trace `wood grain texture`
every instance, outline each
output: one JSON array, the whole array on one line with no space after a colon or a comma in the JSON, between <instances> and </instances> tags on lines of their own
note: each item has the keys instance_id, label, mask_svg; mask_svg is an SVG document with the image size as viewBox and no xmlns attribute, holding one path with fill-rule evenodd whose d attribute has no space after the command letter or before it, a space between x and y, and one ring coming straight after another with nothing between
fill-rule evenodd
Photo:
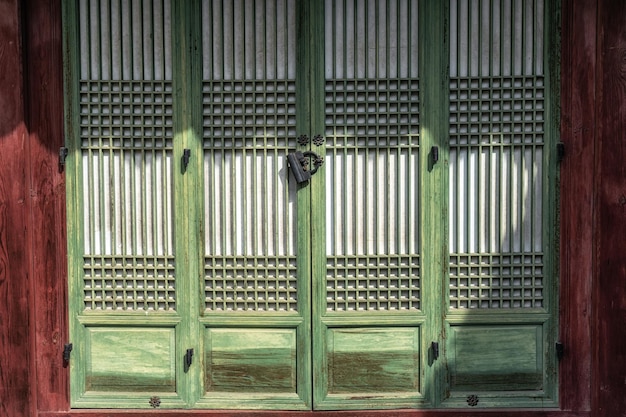
<instances>
[{"instance_id":1,"label":"wood grain texture","mask_svg":"<svg viewBox=\"0 0 626 417\"><path fill-rule=\"evenodd\" d=\"M67 409L67 369L63 365L62 355L63 345L67 342L66 295L67 291L66 272L67 259L65 224L65 190L64 175L58 163L58 150L63 144L63 92L61 26L61 0L30 0L22 2L23 14L29 17L24 22L25 91L27 118L29 133L29 157L24 159L28 170L31 208L28 224L28 236L31 253L29 260L30 275L33 279L33 296L32 301L34 352L31 365L36 372L37 383L32 385L37 404L39 410L50 411Z\"/></svg>"},{"instance_id":2,"label":"wood grain texture","mask_svg":"<svg viewBox=\"0 0 626 417\"><path fill-rule=\"evenodd\" d=\"M594 377L592 383L592 406L594 415L601 417L621 417L626 415L626 351L624 347L624 330L626 326L626 145L626 3L621 0L598 1L598 31L596 92L597 102L595 107L597 124L596 173L596 242L595 253L597 265L594 276L595 282L592 298L598 302L594 303L593 313L595 318L592 332Z\"/></svg>"},{"instance_id":3,"label":"wood grain texture","mask_svg":"<svg viewBox=\"0 0 626 417\"><path fill-rule=\"evenodd\" d=\"M566 349L560 364L560 393L561 407L570 410L589 410L591 386L591 280L593 273L593 229L592 220L594 207L593 192L595 131L594 99L595 95L596 15L597 0L562 0L561 107L561 141L565 144L566 155L561 163L560 206L561 222L560 275L560 339Z\"/></svg>"},{"instance_id":4,"label":"wood grain texture","mask_svg":"<svg viewBox=\"0 0 626 417\"><path fill-rule=\"evenodd\" d=\"M24 161L27 150L27 130L24 123L23 78L21 68L20 9L18 0L1 0L0 5L0 415L10 417L25 417L31 414L32 406L29 385L29 362L31 357L29 323L29 282L27 238L26 234L29 205L26 184L26 171Z\"/></svg>"}]
</instances>

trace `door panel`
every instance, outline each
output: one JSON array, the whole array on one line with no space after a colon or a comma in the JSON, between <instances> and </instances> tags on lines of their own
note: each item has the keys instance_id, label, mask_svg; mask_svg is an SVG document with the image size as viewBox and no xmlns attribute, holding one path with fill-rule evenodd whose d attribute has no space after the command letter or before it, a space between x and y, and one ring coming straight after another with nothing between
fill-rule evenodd
<instances>
[{"instance_id":1,"label":"door panel","mask_svg":"<svg viewBox=\"0 0 626 417\"><path fill-rule=\"evenodd\" d=\"M86 341L87 350L86 383L86 391L99 392L115 391L122 392L133 391L156 392L176 392L175 358L176 348L174 329L154 329L107 327L92 327L87 330Z\"/></svg>"},{"instance_id":2,"label":"door panel","mask_svg":"<svg viewBox=\"0 0 626 417\"><path fill-rule=\"evenodd\" d=\"M329 359L328 374L328 395L361 393L371 398L392 396L398 392L405 392L413 395L420 390L420 357L415 353L419 351L419 328L370 328L358 328L340 329L332 328L327 331L327 342Z\"/></svg>"},{"instance_id":3,"label":"door panel","mask_svg":"<svg viewBox=\"0 0 626 417\"><path fill-rule=\"evenodd\" d=\"M452 326L449 340L450 352L450 386L453 391L508 391L531 390L539 393L543 388L543 349L542 330L540 325L514 325L512 326Z\"/></svg>"},{"instance_id":4,"label":"door panel","mask_svg":"<svg viewBox=\"0 0 626 417\"><path fill-rule=\"evenodd\" d=\"M205 390L210 391L237 393L257 392L265 394L270 393L297 393L297 365L296 332L291 329L274 330L253 328L243 328L239 329L210 329L205 333L206 361Z\"/></svg>"},{"instance_id":5,"label":"door panel","mask_svg":"<svg viewBox=\"0 0 626 417\"><path fill-rule=\"evenodd\" d=\"M326 154L323 170L316 175L325 176L324 205L313 201L312 210L322 210L325 215L325 246L319 258L312 261L322 263L323 276L314 276L313 280L320 280L314 302L318 307L314 320L315 372L315 409L408 407L417 404L422 395L421 389L425 354L421 343L419 322L424 321L421 264L421 226L420 201L421 185L419 131L418 22L418 1L325 1L324 16L324 81L317 88L324 91L325 146L312 143L311 150Z\"/></svg>"},{"instance_id":6,"label":"door panel","mask_svg":"<svg viewBox=\"0 0 626 417\"><path fill-rule=\"evenodd\" d=\"M73 407L110 407L112 403L121 407L150 408L150 397L159 397L164 407L179 407L184 404L179 394L177 359L179 332L179 268L174 234L175 202L174 172L175 168L174 111L172 64L172 9L170 0L138 2L122 1L86 1L65 3L67 19L75 24L69 29L76 44L67 63L75 84L70 85L68 141L73 151L67 161L68 183L68 218L72 220L68 228L70 292L70 333L75 345L71 360L72 402Z\"/></svg>"},{"instance_id":7,"label":"door panel","mask_svg":"<svg viewBox=\"0 0 626 417\"><path fill-rule=\"evenodd\" d=\"M296 88L296 1L235 1L202 1L202 139L204 190L204 269L203 314L199 319L204 327L204 391L196 407L219 408L277 408L300 409L310 408L310 336L307 332L310 303L307 293L309 272L299 262L308 253L299 253L298 238L309 239L306 229L297 222L299 198L295 182L290 180L286 155L297 147Z\"/></svg>"},{"instance_id":8,"label":"door panel","mask_svg":"<svg viewBox=\"0 0 626 417\"><path fill-rule=\"evenodd\" d=\"M545 1L450 1L450 47L449 237L450 263L448 320L450 380L450 406L466 405L468 394L476 395L481 406L542 405L556 404L555 388L554 321L556 314L553 284L557 281L550 249L554 244L554 211L550 203L554 191L555 159L550 149L555 141L550 127L551 97L546 51L546 37L551 29Z\"/></svg>"},{"instance_id":9,"label":"door panel","mask_svg":"<svg viewBox=\"0 0 626 417\"><path fill-rule=\"evenodd\" d=\"M453 2L451 6L450 97L450 204L449 233L451 260L451 308L456 309L505 309L518 308L531 309L544 307L543 279L544 271L542 213L547 212L542 202L546 108L546 98L543 56L544 15L541 2Z\"/></svg>"}]
</instances>

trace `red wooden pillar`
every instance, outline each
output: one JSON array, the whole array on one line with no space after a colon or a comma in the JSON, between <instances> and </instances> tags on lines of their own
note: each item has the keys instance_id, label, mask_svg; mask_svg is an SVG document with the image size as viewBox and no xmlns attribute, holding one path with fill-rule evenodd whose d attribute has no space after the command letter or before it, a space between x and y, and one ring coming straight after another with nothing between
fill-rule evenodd
<instances>
[{"instance_id":1,"label":"red wooden pillar","mask_svg":"<svg viewBox=\"0 0 626 417\"><path fill-rule=\"evenodd\" d=\"M29 272L28 223L30 206L29 201L29 191L26 186L28 173L24 162L28 155L28 133L24 118L24 100L20 26L20 5L18 0L0 0L0 416L19 417L31 415L33 410L29 380L33 370L29 365L33 353L31 341L30 287L32 277Z\"/></svg>"},{"instance_id":2,"label":"red wooden pillar","mask_svg":"<svg viewBox=\"0 0 626 417\"><path fill-rule=\"evenodd\" d=\"M602 417L624 416L626 412L626 349L624 339L626 327L626 3L622 0L598 0L598 35L596 96L597 102L595 108L597 125L596 172L596 217L595 249L596 265L594 291L592 296L595 301L593 311L595 318L592 334L593 346L593 366L594 372L592 402L595 416Z\"/></svg>"},{"instance_id":3,"label":"red wooden pillar","mask_svg":"<svg viewBox=\"0 0 626 417\"><path fill-rule=\"evenodd\" d=\"M23 14L24 57L26 105L29 134L29 157L25 162L28 170L31 206L28 235L31 249L30 271L33 278L33 294L31 312L34 318L33 335L36 353L31 363L36 372L36 380L32 387L38 411L68 410L68 371L63 365L62 353L64 344L68 342L66 297L67 289L67 256L65 202L65 178L59 163L59 148L64 145L63 108L63 67L62 44L61 0L22 0Z\"/></svg>"},{"instance_id":4,"label":"red wooden pillar","mask_svg":"<svg viewBox=\"0 0 626 417\"><path fill-rule=\"evenodd\" d=\"M560 199L561 231L560 266L560 339L564 346L564 356L560 363L560 378L561 408L568 410L591 410L591 323L592 315L591 290L593 271L593 238L594 186L595 114L592 110L595 106L595 80L597 0L562 0L561 65L561 140L565 146L565 155L561 164Z\"/></svg>"}]
</instances>

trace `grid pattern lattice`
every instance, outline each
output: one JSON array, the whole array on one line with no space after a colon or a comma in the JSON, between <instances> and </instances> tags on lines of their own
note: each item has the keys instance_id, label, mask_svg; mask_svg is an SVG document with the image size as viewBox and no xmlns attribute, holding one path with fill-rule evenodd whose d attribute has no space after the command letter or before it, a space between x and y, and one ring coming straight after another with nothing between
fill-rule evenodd
<instances>
[{"instance_id":1,"label":"grid pattern lattice","mask_svg":"<svg viewBox=\"0 0 626 417\"><path fill-rule=\"evenodd\" d=\"M205 212L206 237L205 282L206 310L212 312L247 311L297 311L295 241L296 219L293 201L295 186L288 178L289 173L285 163L287 153L296 147L295 82L290 81L204 81L204 120Z\"/></svg>"},{"instance_id":2,"label":"grid pattern lattice","mask_svg":"<svg viewBox=\"0 0 626 417\"><path fill-rule=\"evenodd\" d=\"M543 304L543 256L539 254L482 254L478 255L452 254L450 266L450 304L452 309L485 308L541 308Z\"/></svg>"},{"instance_id":3,"label":"grid pattern lattice","mask_svg":"<svg viewBox=\"0 0 626 417\"><path fill-rule=\"evenodd\" d=\"M80 83L80 101L81 105L80 118L82 147L94 147L155 148L162 148L171 149L173 133L172 124L172 87L171 82L137 81L85 81Z\"/></svg>"},{"instance_id":4,"label":"grid pattern lattice","mask_svg":"<svg viewBox=\"0 0 626 417\"><path fill-rule=\"evenodd\" d=\"M244 149L250 146L263 147L267 140L267 147L288 148L288 141L295 137L296 104L295 99L295 81L239 81L211 82L205 81L203 88L204 118L205 138L212 140L205 143L205 148L239 148ZM255 142L249 144L243 140Z\"/></svg>"},{"instance_id":5,"label":"grid pattern lattice","mask_svg":"<svg viewBox=\"0 0 626 417\"><path fill-rule=\"evenodd\" d=\"M392 256L358 256L328 257L327 274L327 311L382 311L419 310L420 304L419 256L410 256L394 255Z\"/></svg>"},{"instance_id":6,"label":"grid pattern lattice","mask_svg":"<svg viewBox=\"0 0 626 417\"><path fill-rule=\"evenodd\" d=\"M417 79L360 79L356 80L326 80L326 133L328 137L327 147L346 147L355 148L364 146L376 148L412 148L418 146L419 123L419 84Z\"/></svg>"},{"instance_id":7,"label":"grid pattern lattice","mask_svg":"<svg viewBox=\"0 0 626 417\"><path fill-rule=\"evenodd\" d=\"M450 92L450 246L451 253L451 308L531 308L542 307L542 195L542 173L545 114L543 77L485 77L481 78L452 78ZM472 288L459 280L471 271L485 271L486 275L472 278ZM524 264L520 275L504 269L507 264ZM510 285L503 284L506 276L511 276ZM521 281L514 283L512 276L519 276ZM489 268L484 262L496 262ZM458 265L473 265L466 268Z\"/></svg>"},{"instance_id":8,"label":"grid pattern lattice","mask_svg":"<svg viewBox=\"0 0 626 417\"><path fill-rule=\"evenodd\" d=\"M265 258L241 257L211 257L206 259L205 269L207 276L205 283L206 310L212 312L249 311L262 312L297 312L297 270L295 257L269 257Z\"/></svg>"},{"instance_id":9,"label":"grid pattern lattice","mask_svg":"<svg viewBox=\"0 0 626 417\"><path fill-rule=\"evenodd\" d=\"M483 78L451 78L450 83L450 146L511 144L526 145L542 145L544 125L544 89L542 77L487 77Z\"/></svg>"},{"instance_id":10,"label":"grid pattern lattice","mask_svg":"<svg viewBox=\"0 0 626 417\"><path fill-rule=\"evenodd\" d=\"M416 79L359 79L355 80L326 80L326 126L327 156L326 160L327 214L327 307L328 311L389 310L419 309L420 292L419 259L419 85Z\"/></svg>"},{"instance_id":11,"label":"grid pattern lattice","mask_svg":"<svg viewBox=\"0 0 626 417\"><path fill-rule=\"evenodd\" d=\"M175 291L175 270L173 257L136 257L114 256L95 256L84 258L84 306L86 311L174 311L176 306Z\"/></svg>"},{"instance_id":12,"label":"grid pattern lattice","mask_svg":"<svg viewBox=\"0 0 626 417\"><path fill-rule=\"evenodd\" d=\"M172 151L173 147L172 94L171 82L107 81L82 81L80 85L80 125L83 180L85 279L85 308L89 310L124 311L141 310L175 310L175 292L173 251Z\"/></svg>"}]
</instances>

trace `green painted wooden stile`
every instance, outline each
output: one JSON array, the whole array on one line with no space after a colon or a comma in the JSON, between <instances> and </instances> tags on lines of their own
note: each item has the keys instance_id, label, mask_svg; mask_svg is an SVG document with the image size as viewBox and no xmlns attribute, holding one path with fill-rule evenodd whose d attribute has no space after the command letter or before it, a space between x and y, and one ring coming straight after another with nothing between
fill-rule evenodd
<instances>
[{"instance_id":1,"label":"green painted wooden stile","mask_svg":"<svg viewBox=\"0 0 626 417\"><path fill-rule=\"evenodd\" d=\"M423 63L418 56L422 12L431 9L423 2L368 2L334 1L312 7L312 20L325 27L311 36L315 45L324 45L313 65L320 77L316 81L314 100L325 119L319 121L319 128L325 130L325 167L312 182L314 312L313 316L314 376L314 406L318 409L412 408L433 406L434 367L428 361L429 345L436 339L438 316L432 298L437 292L428 283L437 281L424 267L424 216L430 204L437 205L442 200L423 200L430 174L423 169L425 159L423 130L420 125L420 94L423 90L421 75Z\"/></svg>"},{"instance_id":2,"label":"green painted wooden stile","mask_svg":"<svg viewBox=\"0 0 626 417\"><path fill-rule=\"evenodd\" d=\"M556 205L558 121L557 115L558 97L558 7L557 2L545 1L491 2L487 1L450 1L449 118L449 194L448 209L449 287L445 328L449 395L442 404L451 407L553 407L558 404L556 368L557 271L556 267L557 237Z\"/></svg>"},{"instance_id":3,"label":"green painted wooden stile","mask_svg":"<svg viewBox=\"0 0 626 417\"><path fill-rule=\"evenodd\" d=\"M557 327L556 225L557 61L551 53L559 10L552 0L211 0L65 0L64 5L66 100L69 318L73 350L70 363L71 405L77 408L158 408L318 410L415 408L552 407L557 405L555 340ZM295 151L316 153L324 160L310 180L297 185L286 160Z\"/></svg>"},{"instance_id":4,"label":"green painted wooden stile","mask_svg":"<svg viewBox=\"0 0 626 417\"><path fill-rule=\"evenodd\" d=\"M66 57L66 88L67 140L70 154L67 160L69 288L70 302L70 335L74 345L71 360L71 403L73 407L149 408L153 406L185 407L190 400L179 361L185 348L190 343L192 323L189 319L189 281L180 278L189 275L192 265L183 261L189 239L183 239L183 232L187 227L184 200L189 193L184 180L174 174L180 167L178 160L191 134L176 92L184 90L185 78L174 78L172 60L188 58L175 45L181 40L170 22L184 19L177 2L163 1L150 3L150 14L130 2L64 2Z\"/></svg>"}]
</instances>

